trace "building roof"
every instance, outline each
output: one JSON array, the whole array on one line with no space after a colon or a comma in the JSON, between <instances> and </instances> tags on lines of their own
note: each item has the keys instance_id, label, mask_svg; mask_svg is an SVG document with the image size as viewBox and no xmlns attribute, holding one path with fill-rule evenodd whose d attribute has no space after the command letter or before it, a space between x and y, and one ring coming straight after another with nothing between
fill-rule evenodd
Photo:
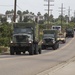
<instances>
[{"instance_id":1,"label":"building roof","mask_svg":"<svg viewBox=\"0 0 75 75\"><path fill-rule=\"evenodd\" d=\"M0 16L5 16L5 15L0 13Z\"/></svg>"}]
</instances>

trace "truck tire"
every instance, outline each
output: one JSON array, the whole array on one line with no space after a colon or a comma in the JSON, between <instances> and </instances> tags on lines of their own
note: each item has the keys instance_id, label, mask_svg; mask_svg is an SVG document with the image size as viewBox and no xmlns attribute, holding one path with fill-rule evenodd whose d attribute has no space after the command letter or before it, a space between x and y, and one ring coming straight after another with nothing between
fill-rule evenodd
<instances>
[{"instance_id":1,"label":"truck tire","mask_svg":"<svg viewBox=\"0 0 75 75\"><path fill-rule=\"evenodd\" d=\"M74 36L75 35L72 35L72 39Z\"/></svg>"},{"instance_id":2,"label":"truck tire","mask_svg":"<svg viewBox=\"0 0 75 75\"><path fill-rule=\"evenodd\" d=\"M42 49L46 49L46 46L42 45Z\"/></svg>"},{"instance_id":3,"label":"truck tire","mask_svg":"<svg viewBox=\"0 0 75 75\"><path fill-rule=\"evenodd\" d=\"M52 46L53 50L56 50L58 45L57 44L56 42L53 47Z\"/></svg>"},{"instance_id":4,"label":"truck tire","mask_svg":"<svg viewBox=\"0 0 75 75\"><path fill-rule=\"evenodd\" d=\"M35 48L34 53L36 56L38 53L38 44L35 44Z\"/></svg>"},{"instance_id":5,"label":"truck tire","mask_svg":"<svg viewBox=\"0 0 75 75\"><path fill-rule=\"evenodd\" d=\"M34 46L32 45L29 49L29 55L33 55L34 53Z\"/></svg>"},{"instance_id":6,"label":"truck tire","mask_svg":"<svg viewBox=\"0 0 75 75\"><path fill-rule=\"evenodd\" d=\"M10 47L10 55L14 55L14 48L12 47Z\"/></svg>"},{"instance_id":7,"label":"truck tire","mask_svg":"<svg viewBox=\"0 0 75 75\"><path fill-rule=\"evenodd\" d=\"M59 44L58 42L57 48L59 48Z\"/></svg>"},{"instance_id":8,"label":"truck tire","mask_svg":"<svg viewBox=\"0 0 75 75\"><path fill-rule=\"evenodd\" d=\"M16 55L21 55L21 53L22 52L18 51L17 50Z\"/></svg>"},{"instance_id":9,"label":"truck tire","mask_svg":"<svg viewBox=\"0 0 75 75\"><path fill-rule=\"evenodd\" d=\"M66 41L64 40L61 42L66 43Z\"/></svg>"},{"instance_id":10,"label":"truck tire","mask_svg":"<svg viewBox=\"0 0 75 75\"><path fill-rule=\"evenodd\" d=\"M42 52L41 48L40 47L38 51L40 55Z\"/></svg>"}]
</instances>

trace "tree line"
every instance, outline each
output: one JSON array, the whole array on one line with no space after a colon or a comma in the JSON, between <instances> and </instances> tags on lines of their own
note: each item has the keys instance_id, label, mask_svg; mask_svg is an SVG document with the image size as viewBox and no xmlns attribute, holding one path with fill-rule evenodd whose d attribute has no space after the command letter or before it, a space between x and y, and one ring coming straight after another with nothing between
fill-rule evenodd
<instances>
[{"instance_id":1,"label":"tree line","mask_svg":"<svg viewBox=\"0 0 75 75\"><path fill-rule=\"evenodd\" d=\"M58 18L54 18L53 14L52 13L49 17L49 21L52 22L57 22L61 21L61 17L63 21L66 22L70 19L69 18L66 14L65 16L59 15ZM30 14L35 15L34 13L27 10L25 11L18 10L17 13L20 17L20 23L22 20L22 15L30 13ZM48 21L48 14L46 13L42 16L44 16L44 22L41 23L43 23L47 21ZM7 18L5 17L1 17L0 15L0 20L2 23L6 22ZM14 10L7 10L5 13L5 15L9 14L14 13ZM72 16L70 21L73 22L75 22L75 18ZM42 15L41 12L38 12L36 16L38 16ZM23 20L25 21L28 21L29 19L27 17Z\"/></svg>"}]
</instances>

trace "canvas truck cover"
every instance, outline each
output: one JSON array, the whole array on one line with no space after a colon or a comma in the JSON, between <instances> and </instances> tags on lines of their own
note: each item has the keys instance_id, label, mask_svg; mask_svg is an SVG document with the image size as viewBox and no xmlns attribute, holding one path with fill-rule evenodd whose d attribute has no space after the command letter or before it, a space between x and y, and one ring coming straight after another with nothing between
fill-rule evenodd
<instances>
[{"instance_id":1,"label":"canvas truck cover","mask_svg":"<svg viewBox=\"0 0 75 75\"><path fill-rule=\"evenodd\" d=\"M43 30L43 34L57 34L59 32L56 30Z\"/></svg>"},{"instance_id":2,"label":"canvas truck cover","mask_svg":"<svg viewBox=\"0 0 75 75\"><path fill-rule=\"evenodd\" d=\"M13 23L13 28L22 28L31 27L33 28L37 25L34 23L26 23L22 22L24 23Z\"/></svg>"}]
</instances>

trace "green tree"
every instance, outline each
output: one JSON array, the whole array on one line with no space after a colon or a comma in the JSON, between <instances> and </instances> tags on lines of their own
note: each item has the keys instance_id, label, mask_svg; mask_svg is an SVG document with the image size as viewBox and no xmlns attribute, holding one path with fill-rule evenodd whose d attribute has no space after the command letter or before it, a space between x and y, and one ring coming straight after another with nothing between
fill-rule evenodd
<instances>
[{"instance_id":1,"label":"green tree","mask_svg":"<svg viewBox=\"0 0 75 75\"><path fill-rule=\"evenodd\" d=\"M33 11L32 13L31 11L30 14L34 15Z\"/></svg>"},{"instance_id":2,"label":"green tree","mask_svg":"<svg viewBox=\"0 0 75 75\"><path fill-rule=\"evenodd\" d=\"M49 16L50 22L54 22L54 19L52 14Z\"/></svg>"},{"instance_id":3,"label":"green tree","mask_svg":"<svg viewBox=\"0 0 75 75\"><path fill-rule=\"evenodd\" d=\"M37 16L40 16L42 14L39 12L38 11Z\"/></svg>"},{"instance_id":4,"label":"green tree","mask_svg":"<svg viewBox=\"0 0 75 75\"><path fill-rule=\"evenodd\" d=\"M24 22L28 22L29 21L28 17L24 17L23 23Z\"/></svg>"},{"instance_id":5,"label":"green tree","mask_svg":"<svg viewBox=\"0 0 75 75\"><path fill-rule=\"evenodd\" d=\"M27 10L22 12L24 13L22 14L28 14L30 12Z\"/></svg>"},{"instance_id":6,"label":"green tree","mask_svg":"<svg viewBox=\"0 0 75 75\"><path fill-rule=\"evenodd\" d=\"M49 20L48 19L48 14L46 12L44 15L45 21Z\"/></svg>"},{"instance_id":7,"label":"green tree","mask_svg":"<svg viewBox=\"0 0 75 75\"><path fill-rule=\"evenodd\" d=\"M10 14L11 13L8 9L5 13L6 14Z\"/></svg>"},{"instance_id":8,"label":"green tree","mask_svg":"<svg viewBox=\"0 0 75 75\"><path fill-rule=\"evenodd\" d=\"M19 22L22 22L22 13L19 9L17 12L17 13L20 17Z\"/></svg>"},{"instance_id":9,"label":"green tree","mask_svg":"<svg viewBox=\"0 0 75 75\"><path fill-rule=\"evenodd\" d=\"M1 20L2 23L4 23L8 20L7 19L6 17L2 17Z\"/></svg>"},{"instance_id":10,"label":"green tree","mask_svg":"<svg viewBox=\"0 0 75 75\"><path fill-rule=\"evenodd\" d=\"M12 34L11 25L8 24L8 23L4 23L0 25L0 46L9 46L11 35Z\"/></svg>"}]
</instances>

